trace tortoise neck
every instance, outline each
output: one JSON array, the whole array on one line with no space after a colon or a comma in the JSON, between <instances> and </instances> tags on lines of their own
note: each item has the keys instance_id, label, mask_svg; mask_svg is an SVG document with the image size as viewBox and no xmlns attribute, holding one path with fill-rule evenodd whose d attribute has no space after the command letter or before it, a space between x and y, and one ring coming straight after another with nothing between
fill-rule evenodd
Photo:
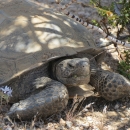
<instances>
[{"instance_id":1,"label":"tortoise neck","mask_svg":"<svg viewBox=\"0 0 130 130\"><path fill-rule=\"evenodd\" d=\"M52 61L51 60L48 70L49 68L49 74L52 79L57 80L58 80L56 76L56 66L62 61L68 58L64 57L63 57Z\"/></svg>"}]
</instances>

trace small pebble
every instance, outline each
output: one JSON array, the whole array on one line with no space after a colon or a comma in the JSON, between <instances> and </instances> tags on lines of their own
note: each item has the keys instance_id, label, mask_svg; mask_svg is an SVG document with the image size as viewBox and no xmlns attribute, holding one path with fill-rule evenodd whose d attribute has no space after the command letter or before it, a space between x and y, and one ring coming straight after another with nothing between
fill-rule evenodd
<instances>
[{"instance_id":1,"label":"small pebble","mask_svg":"<svg viewBox=\"0 0 130 130\"><path fill-rule=\"evenodd\" d=\"M73 124L71 121L66 121L66 126L69 128L71 128Z\"/></svg>"},{"instance_id":2,"label":"small pebble","mask_svg":"<svg viewBox=\"0 0 130 130\"><path fill-rule=\"evenodd\" d=\"M88 115L87 120L89 123L93 123L93 118L89 116Z\"/></svg>"},{"instance_id":3,"label":"small pebble","mask_svg":"<svg viewBox=\"0 0 130 130\"><path fill-rule=\"evenodd\" d=\"M61 118L60 120L60 124L63 126L65 126L66 122Z\"/></svg>"},{"instance_id":4,"label":"small pebble","mask_svg":"<svg viewBox=\"0 0 130 130\"><path fill-rule=\"evenodd\" d=\"M114 109L118 110L116 109L119 109L119 104L116 104L114 108Z\"/></svg>"}]
</instances>

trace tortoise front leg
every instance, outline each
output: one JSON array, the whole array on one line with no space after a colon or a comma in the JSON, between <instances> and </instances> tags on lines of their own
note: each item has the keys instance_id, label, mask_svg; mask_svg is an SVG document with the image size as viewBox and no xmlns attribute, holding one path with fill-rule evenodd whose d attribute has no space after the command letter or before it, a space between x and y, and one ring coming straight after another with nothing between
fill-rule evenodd
<instances>
[{"instance_id":1,"label":"tortoise front leg","mask_svg":"<svg viewBox=\"0 0 130 130\"><path fill-rule=\"evenodd\" d=\"M91 75L90 82L90 83L99 93L102 97L108 100L112 101L120 98L129 96L130 94L130 81L128 80L123 76L117 73L112 72L105 70L99 70L93 75Z\"/></svg>"},{"instance_id":2,"label":"tortoise front leg","mask_svg":"<svg viewBox=\"0 0 130 130\"><path fill-rule=\"evenodd\" d=\"M52 84L47 85L45 88L38 93L37 94L33 94L29 97L27 99L23 100L18 103L16 103L12 106L10 110L7 114L10 118L19 118L23 120L32 119L36 114L39 117L44 117L44 118L51 115L64 109L67 104L68 100L68 93L67 89L64 85L59 82L55 81L53 81Z\"/></svg>"}]
</instances>

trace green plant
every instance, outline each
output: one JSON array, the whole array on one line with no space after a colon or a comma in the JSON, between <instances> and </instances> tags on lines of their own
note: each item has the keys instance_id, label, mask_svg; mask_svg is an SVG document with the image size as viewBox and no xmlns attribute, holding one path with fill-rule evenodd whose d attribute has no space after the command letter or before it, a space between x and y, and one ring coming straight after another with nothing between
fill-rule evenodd
<instances>
[{"instance_id":1,"label":"green plant","mask_svg":"<svg viewBox=\"0 0 130 130\"><path fill-rule=\"evenodd\" d=\"M6 94L2 92L4 91L0 91L0 105L4 104L3 103L4 100L6 104L7 102L8 104L9 98L10 97Z\"/></svg>"},{"instance_id":2,"label":"green plant","mask_svg":"<svg viewBox=\"0 0 130 130\"><path fill-rule=\"evenodd\" d=\"M91 0L91 4L94 5L95 9L96 7L98 11L98 13L102 18L102 20L100 22L100 26L105 29L104 31L108 34L110 34L109 29L107 25L111 25L112 26L117 27L118 29L117 35L117 39L118 38L128 23L130 23L130 0L121 0L118 2L116 2L116 4L121 6L120 10L119 8L119 12L117 15L115 12L115 8L114 4L115 4L113 1L109 7L103 6L101 6L100 1L101 0ZM126 50L125 52L124 50L125 60L120 62L118 68L119 73L123 75L127 78L130 79L130 50ZM95 25L97 24L96 21L97 20L92 20ZM121 28L119 28L118 27L118 25L121 25ZM130 41L130 37L128 37L128 41Z\"/></svg>"},{"instance_id":3,"label":"green plant","mask_svg":"<svg viewBox=\"0 0 130 130\"><path fill-rule=\"evenodd\" d=\"M102 18L101 23L105 28L106 29L106 33L110 34L109 29L107 26L107 25L111 25L115 27L116 26L118 28L117 37L118 38L120 34L124 29L124 28L130 21L130 0L121 0L118 2L116 2L117 4L122 6L122 8L120 10L120 15L115 13L114 2L112 2L110 6L106 7L107 6L101 6L100 1L101 0L91 0L91 4L94 5L95 8L97 8L99 14ZM122 26L119 30L118 25L122 25Z\"/></svg>"},{"instance_id":4,"label":"green plant","mask_svg":"<svg viewBox=\"0 0 130 130\"><path fill-rule=\"evenodd\" d=\"M111 6L107 7L105 6L101 6L100 2L101 4L100 0L91 0L90 2L93 6L94 4L94 7L98 10L98 14L101 16L102 20L100 21L100 25L97 26L101 27L107 34L110 34L109 29L110 28L106 26L109 24L113 26L115 26L115 22L112 22L116 19L116 15L112 12L114 12L114 3L112 2ZM94 21L93 19L92 21Z\"/></svg>"},{"instance_id":5,"label":"green plant","mask_svg":"<svg viewBox=\"0 0 130 130\"><path fill-rule=\"evenodd\" d=\"M6 86L2 87L0 89L0 104L4 103L2 101L4 100L7 104L11 95L12 97L12 89L10 87Z\"/></svg>"},{"instance_id":6,"label":"green plant","mask_svg":"<svg viewBox=\"0 0 130 130\"><path fill-rule=\"evenodd\" d=\"M130 0L119 0L121 1L117 3L121 5L122 5L122 10L121 8L120 15L116 18L117 24L123 25L122 26L124 27L125 26L129 23L130 19L130 12L129 14L130 10Z\"/></svg>"},{"instance_id":7,"label":"green plant","mask_svg":"<svg viewBox=\"0 0 130 130\"><path fill-rule=\"evenodd\" d=\"M92 24L101 28L100 23L96 20L92 19L94 20L91 20L91 22Z\"/></svg>"},{"instance_id":8,"label":"green plant","mask_svg":"<svg viewBox=\"0 0 130 130\"><path fill-rule=\"evenodd\" d=\"M126 50L128 51L124 51L125 56L125 60L120 62L118 68L118 72L123 75L127 78L130 79L130 50Z\"/></svg>"}]
</instances>

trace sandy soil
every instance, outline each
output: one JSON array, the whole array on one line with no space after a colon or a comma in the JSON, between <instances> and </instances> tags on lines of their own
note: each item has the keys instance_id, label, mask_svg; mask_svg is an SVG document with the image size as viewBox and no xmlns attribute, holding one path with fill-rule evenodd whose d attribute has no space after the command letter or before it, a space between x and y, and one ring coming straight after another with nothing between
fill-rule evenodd
<instances>
[{"instance_id":1,"label":"sandy soil","mask_svg":"<svg viewBox=\"0 0 130 130\"><path fill-rule=\"evenodd\" d=\"M75 101L70 100L67 107L63 112L55 114L43 121L42 119L33 119L35 120L29 122L25 122L21 121L16 123L14 120L13 123L9 123L9 122L3 119L3 115L1 115L0 122L1 122L0 126L0 130L13 130L11 129L20 130L72 130L130 130L130 98L126 98L114 101L115 102L109 102L104 99L100 97L89 97L81 103L79 103L78 99L73 100ZM91 21L91 19L96 19L100 21L101 18L98 15L97 10L92 7L89 6L89 0L78 0L81 4L73 3L75 4L70 5L67 9L73 13L84 19L84 20ZM121 52L123 48L120 46L118 47L119 51L118 53L115 48L112 44L111 46L107 47L107 53L105 58L103 62L102 63L102 68L111 70L112 71L116 71L118 63L121 59L119 55L119 52ZM56 9L57 6L58 8L58 0L32 0L38 4L42 5L44 7ZM89 30L93 35L95 42L101 42L106 40L97 32L93 31ZM7 105L2 105L0 108L1 113L5 113L8 109L11 106ZM110 5L110 4L112 0L102 0L102 4L105 5ZM76 104L80 104L76 111L73 110L73 102ZM70 0L63 0L61 4L65 4ZM112 29L111 32L112 32L114 36L116 32L116 29Z\"/></svg>"}]
</instances>

